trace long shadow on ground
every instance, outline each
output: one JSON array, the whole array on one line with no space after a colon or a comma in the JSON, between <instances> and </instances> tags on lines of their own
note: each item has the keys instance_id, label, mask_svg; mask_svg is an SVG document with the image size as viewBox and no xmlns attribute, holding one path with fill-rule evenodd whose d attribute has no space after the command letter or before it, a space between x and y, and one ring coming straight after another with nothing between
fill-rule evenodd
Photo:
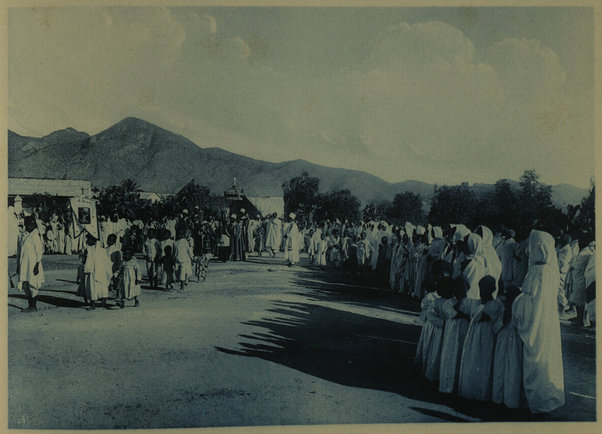
<instances>
[{"instance_id":1,"label":"long shadow on ground","mask_svg":"<svg viewBox=\"0 0 602 434\"><path fill-rule=\"evenodd\" d=\"M397 393L413 400L447 405L468 416L487 421L526 420L546 420L522 412L510 411L500 406L441 395L433 385L422 378L413 363L420 327L400 324L396 322L370 317L312 304L279 301L275 303L275 307L269 310L270 316L243 324L267 330L263 332L254 332L240 335L244 340L239 343L240 349L217 347L218 351L228 354L259 358L280 364L323 379L347 386L365 388ZM445 420L456 421L461 418L446 415ZM418 411L428 414L433 410L417 408Z\"/></svg>"},{"instance_id":2,"label":"long shadow on ground","mask_svg":"<svg viewBox=\"0 0 602 434\"><path fill-rule=\"evenodd\" d=\"M80 308L86 306L82 301L65 298L63 298L47 295L39 294L36 298L38 302L45 303L52 305L56 307L76 308ZM26 300L28 298L24 295L20 294L9 294L8 297L13 298Z\"/></svg>"},{"instance_id":3,"label":"long shadow on ground","mask_svg":"<svg viewBox=\"0 0 602 434\"><path fill-rule=\"evenodd\" d=\"M352 285L336 285L341 282L315 282L313 278L324 280L324 274L318 273L314 276L304 276L293 281L301 288L296 294L306 297L309 302L276 301L261 320L248 321L243 324L264 330L242 334L238 349L215 347L218 351L233 355L258 358L277 363L326 380L349 386L393 392L417 401L445 405L467 416L485 421L526 421L571 420L567 417L555 415L533 415L524 410L509 410L502 406L440 394L435 386L422 377L413 360L421 330L421 326L411 325L323 306L319 302L335 302L344 305L375 307L404 315L416 314L416 301L395 298L383 291L376 291ZM415 410L427 415L434 415L450 422L463 421L461 417L414 406Z\"/></svg>"}]
</instances>

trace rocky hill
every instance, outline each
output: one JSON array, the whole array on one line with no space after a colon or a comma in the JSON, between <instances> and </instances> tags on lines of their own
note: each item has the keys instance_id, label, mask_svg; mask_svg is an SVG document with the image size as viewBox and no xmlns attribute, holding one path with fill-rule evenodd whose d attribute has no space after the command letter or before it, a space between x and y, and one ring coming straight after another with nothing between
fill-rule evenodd
<instances>
[{"instance_id":1,"label":"rocky hill","mask_svg":"<svg viewBox=\"0 0 602 434\"><path fill-rule=\"evenodd\" d=\"M201 148L186 138L140 119L130 117L99 133L91 136L71 128L54 132L42 138L25 137L8 131L8 177L30 177L90 180L93 186L100 187L116 184L126 177L137 181L143 190L161 193L173 193L192 179L210 188L212 192L221 193L232 184L233 177L237 178L239 186L250 196L269 196L282 194L281 184L305 170L311 175L320 178L320 191L348 188L363 202L389 200L397 193L407 191L418 193L425 198L432 194L434 185L417 181L406 181L399 183L389 183L373 175L360 171L325 167L302 160L273 163L245 157L217 148ZM588 190L568 185L554 186L554 199L557 204L578 203ZM480 184L473 187L480 191L491 186Z\"/></svg>"}]
</instances>

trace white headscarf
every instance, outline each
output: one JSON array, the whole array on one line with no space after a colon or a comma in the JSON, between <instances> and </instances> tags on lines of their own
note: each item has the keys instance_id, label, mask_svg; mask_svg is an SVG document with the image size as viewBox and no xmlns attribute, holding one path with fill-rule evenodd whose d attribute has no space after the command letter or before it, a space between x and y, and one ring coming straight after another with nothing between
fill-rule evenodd
<instances>
[{"instance_id":1,"label":"white headscarf","mask_svg":"<svg viewBox=\"0 0 602 434\"><path fill-rule=\"evenodd\" d=\"M482 239L478 234L472 233L468 235L467 244L467 248L468 254L467 258L469 262L462 273L469 283L469 289L467 294L467 298L476 300L480 300L479 282L481 278L485 276L484 258L478 254L482 248Z\"/></svg>"},{"instance_id":2,"label":"white headscarf","mask_svg":"<svg viewBox=\"0 0 602 434\"><path fill-rule=\"evenodd\" d=\"M523 294L516 299L513 305L513 316L517 324L517 330L524 345L523 352L523 363L525 392L530 409L534 412L549 412L565 404L564 387L564 379L559 318L558 314L557 297L560 278L553 236L545 232L533 230L529 238L529 269L524 281L522 289Z\"/></svg>"},{"instance_id":3,"label":"white headscarf","mask_svg":"<svg viewBox=\"0 0 602 434\"><path fill-rule=\"evenodd\" d=\"M482 225L478 227L483 231L483 242L481 245L481 250L480 255L484 258L485 274L494 277L496 284L496 289L502 270L502 264L493 246L493 232L487 227ZM495 298L497 294L497 288L493 295Z\"/></svg>"}]
</instances>

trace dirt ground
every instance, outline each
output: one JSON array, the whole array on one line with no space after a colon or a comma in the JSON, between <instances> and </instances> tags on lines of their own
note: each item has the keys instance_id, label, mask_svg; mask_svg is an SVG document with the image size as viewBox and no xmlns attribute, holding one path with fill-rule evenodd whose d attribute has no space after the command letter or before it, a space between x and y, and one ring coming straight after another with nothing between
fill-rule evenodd
<instances>
[{"instance_id":1,"label":"dirt ground","mask_svg":"<svg viewBox=\"0 0 602 434\"><path fill-rule=\"evenodd\" d=\"M28 304L16 288L8 291L8 412L10 428L92 429L213 427L220 426L393 423L422 422L570 420L595 421L595 332L562 326L567 405L549 415L536 417L524 411L510 411L496 405L440 396L434 387L416 374L412 361L421 328L415 324L418 304L392 295L366 280L315 270L306 264L288 269L281 258L250 258L249 262L224 263L211 262L206 282L189 284L183 292L143 289L140 306L120 309L111 301L111 308L88 311L76 294L76 256L48 256L44 258L46 285L39 298L37 313L19 313ZM14 259L9 259L9 271L14 272Z\"/></svg>"}]
</instances>

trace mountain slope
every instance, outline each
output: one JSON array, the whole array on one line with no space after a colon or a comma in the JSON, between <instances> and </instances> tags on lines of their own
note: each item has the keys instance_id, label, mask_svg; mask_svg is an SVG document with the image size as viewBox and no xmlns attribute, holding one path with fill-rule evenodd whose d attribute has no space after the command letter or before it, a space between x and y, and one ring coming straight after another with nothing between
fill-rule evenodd
<instances>
[{"instance_id":1,"label":"mountain slope","mask_svg":"<svg viewBox=\"0 0 602 434\"><path fill-rule=\"evenodd\" d=\"M143 190L161 193L173 193L193 178L198 183L208 186L212 192L219 194L232 185L232 179L236 176L238 185L250 196L269 196L282 194L282 183L306 170L310 175L320 178L320 191L348 188L363 202L391 200L396 193L407 191L418 193L426 199L433 193L433 185L417 181L408 181L392 184L366 172L321 166L302 160L272 163L242 156L217 148L201 148L186 138L139 119L130 117L93 136L69 128L55 132L41 138L24 137L8 131L8 171L10 177L27 177L89 179L93 186L100 187L116 184L126 177L136 180ZM558 192L554 189L558 204L575 203L588 191L565 184ZM479 184L479 189L488 187Z\"/></svg>"}]
</instances>

